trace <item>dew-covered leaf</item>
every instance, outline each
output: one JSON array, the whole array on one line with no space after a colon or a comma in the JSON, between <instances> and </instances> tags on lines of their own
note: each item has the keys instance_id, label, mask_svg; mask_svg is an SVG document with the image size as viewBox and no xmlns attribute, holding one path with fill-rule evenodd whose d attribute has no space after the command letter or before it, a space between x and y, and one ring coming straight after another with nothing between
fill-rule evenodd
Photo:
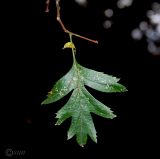
<instances>
[{"instance_id":1,"label":"dew-covered leaf","mask_svg":"<svg viewBox=\"0 0 160 159\"><path fill-rule=\"evenodd\" d=\"M84 146L87 142L88 135L94 142L97 142L97 138L96 131L92 118L91 113L93 113L97 115L105 118L112 119L116 116L109 107L106 106L91 95L85 87L85 85L99 91L108 93L109 92L123 92L128 90L122 85L118 83L119 79L115 77L99 72L86 68L80 65L75 61L71 70L56 83L53 88L49 93L47 99L42 102L42 104L48 104L56 101L62 98L66 95L71 91L73 90L73 91L70 98L66 104L57 112L56 116L57 120L56 125L59 125L69 118L71 118L71 125L68 131L68 139L70 139L74 136L76 136L77 143L81 146Z\"/></svg>"},{"instance_id":2,"label":"dew-covered leaf","mask_svg":"<svg viewBox=\"0 0 160 159\"><path fill-rule=\"evenodd\" d=\"M77 77L75 68L73 65L69 72L65 75L59 80L56 83L53 87L51 91L48 93L47 98L41 103L43 104L47 104L58 101L59 100L65 96L71 91L75 88L76 88L76 83L77 83L76 81Z\"/></svg>"},{"instance_id":3,"label":"dew-covered leaf","mask_svg":"<svg viewBox=\"0 0 160 159\"><path fill-rule=\"evenodd\" d=\"M116 83L121 79L112 76L110 75L104 74L103 72L99 72L91 69L86 68L78 64L79 71L84 78L90 81L94 81L95 83L104 84L104 85L108 84L112 84Z\"/></svg>"},{"instance_id":4,"label":"dew-covered leaf","mask_svg":"<svg viewBox=\"0 0 160 159\"><path fill-rule=\"evenodd\" d=\"M90 112L91 112L97 115L101 116L105 118L108 118L113 119L113 118L117 116L115 115L114 115L110 108L106 106L102 103L96 99L89 93L85 87L82 89L83 93L88 100L89 100L89 104L88 106L90 110Z\"/></svg>"},{"instance_id":5,"label":"dew-covered leaf","mask_svg":"<svg viewBox=\"0 0 160 159\"><path fill-rule=\"evenodd\" d=\"M103 84L97 83L93 81L91 81L87 79L83 80L85 81L85 85L86 85L96 90L107 93L120 92L124 92L128 90L125 88L126 87L118 83L110 84Z\"/></svg>"},{"instance_id":6,"label":"dew-covered leaf","mask_svg":"<svg viewBox=\"0 0 160 159\"><path fill-rule=\"evenodd\" d=\"M79 71L81 75L83 78L84 84L94 89L99 91L108 93L109 91L109 93L114 92L124 92L128 90L123 85L118 83L119 79L115 77L105 74L104 73L89 69L82 66L78 64Z\"/></svg>"},{"instance_id":7,"label":"dew-covered leaf","mask_svg":"<svg viewBox=\"0 0 160 159\"><path fill-rule=\"evenodd\" d=\"M71 96L69 100L66 105L59 110L57 114L56 118L58 118L56 125L59 125L68 118L70 117L72 118L71 123L71 125L68 132L68 139L71 139L75 134L78 144L82 146L86 144L87 140L87 135L89 135L94 142L97 142L96 133L96 131L93 122L90 112L89 107L90 103L88 99L89 98L86 98L82 91L82 90L81 86L80 88L77 88L73 91Z\"/></svg>"}]
</instances>

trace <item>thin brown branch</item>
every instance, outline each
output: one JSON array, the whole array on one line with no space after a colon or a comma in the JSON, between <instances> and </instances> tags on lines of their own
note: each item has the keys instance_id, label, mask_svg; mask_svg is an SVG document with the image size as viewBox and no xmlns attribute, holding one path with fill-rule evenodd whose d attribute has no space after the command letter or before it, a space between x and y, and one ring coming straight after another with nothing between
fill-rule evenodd
<instances>
[{"instance_id":1,"label":"thin brown branch","mask_svg":"<svg viewBox=\"0 0 160 159\"><path fill-rule=\"evenodd\" d=\"M46 0L46 7L45 12L49 12L50 0Z\"/></svg>"},{"instance_id":2,"label":"thin brown branch","mask_svg":"<svg viewBox=\"0 0 160 159\"><path fill-rule=\"evenodd\" d=\"M60 24L64 32L69 33L67 34L73 35L80 38L91 42L94 43L98 44L98 41L97 40L93 40L91 39L80 35L72 32L67 29L66 28L63 23L61 19L60 10L60 4L59 6L60 0L56 0L57 15L57 20Z\"/></svg>"}]
</instances>

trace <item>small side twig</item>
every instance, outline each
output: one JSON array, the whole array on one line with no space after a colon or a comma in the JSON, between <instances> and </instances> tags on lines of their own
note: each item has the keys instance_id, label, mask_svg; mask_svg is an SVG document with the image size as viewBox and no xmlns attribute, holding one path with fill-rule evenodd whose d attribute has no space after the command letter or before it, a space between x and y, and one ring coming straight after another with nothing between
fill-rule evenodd
<instances>
[{"instance_id":1,"label":"small side twig","mask_svg":"<svg viewBox=\"0 0 160 159\"><path fill-rule=\"evenodd\" d=\"M45 12L49 12L50 0L47 0L46 3L46 7Z\"/></svg>"},{"instance_id":2,"label":"small side twig","mask_svg":"<svg viewBox=\"0 0 160 159\"><path fill-rule=\"evenodd\" d=\"M72 32L67 29L66 28L63 23L61 19L60 12L60 4L59 6L60 0L56 0L57 15L57 20L60 24L64 32L69 33L67 34L72 35L80 38L91 42L94 43L98 44L98 41L97 40L93 40L91 39L80 35ZM46 0L49 1L51 0Z\"/></svg>"}]
</instances>

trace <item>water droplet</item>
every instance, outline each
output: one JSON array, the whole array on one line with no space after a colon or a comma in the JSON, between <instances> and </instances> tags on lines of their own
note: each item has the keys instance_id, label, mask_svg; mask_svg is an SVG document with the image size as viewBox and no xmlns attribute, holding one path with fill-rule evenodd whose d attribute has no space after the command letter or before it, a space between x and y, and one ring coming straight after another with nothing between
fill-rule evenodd
<instances>
[{"instance_id":1,"label":"water droplet","mask_svg":"<svg viewBox=\"0 0 160 159\"><path fill-rule=\"evenodd\" d=\"M123 8L131 6L133 2L133 0L119 0L117 3L117 7L121 9L123 9Z\"/></svg>"},{"instance_id":2,"label":"water droplet","mask_svg":"<svg viewBox=\"0 0 160 159\"><path fill-rule=\"evenodd\" d=\"M153 41L155 41L159 40L160 36L156 31L152 29L148 29L146 33L147 38Z\"/></svg>"},{"instance_id":3,"label":"water droplet","mask_svg":"<svg viewBox=\"0 0 160 159\"><path fill-rule=\"evenodd\" d=\"M152 10L156 12L159 12L160 10L160 4L156 2L153 2L151 8L152 6Z\"/></svg>"},{"instance_id":4,"label":"water droplet","mask_svg":"<svg viewBox=\"0 0 160 159\"><path fill-rule=\"evenodd\" d=\"M148 45L148 51L154 55L159 55L160 53L160 47L157 47L154 42L150 41Z\"/></svg>"},{"instance_id":5,"label":"water droplet","mask_svg":"<svg viewBox=\"0 0 160 159\"><path fill-rule=\"evenodd\" d=\"M68 90L67 87L63 87L65 88L60 89L65 92L66 91Z\"/></svg>"},{"instance_id":6,"label":"water droplet","mask_svg":"<svg viewBox=\"0 0 160 159\"><path fill-rule=\"evenodd\" d=\"M56 88L55 91L56 92L60 91Z\"/></svg>"},{"instance_id":7,"label":"water droplet","mask_svg":"<svg viewBox=\"0 0 160 159\"><path fill-rule=\"evenodd\" d=\"M109 87L108 83L106 86L106 89L110 88Z\"/></svg>"},{"instance_id":8,"label":"water droplet","mask_svg":"<svg viewBox=\"0 0 160 159\"><path fill-rule=\"evenodd\" d=\"M154 11L152 10L148 10L146 14L149 19L154 13Z\"/></svg>"},{"instance_id":9,"label":"water droplet","mask_svg":"<svg viewBox=\"0 0 160 159\"><path fill-rule=\"evenodd\" d=\"M106 81L105 80L101 80L102 83L106 83Z\"/></svg>"},{"instance_id":10,"label":"water droplet","mask_svg":"<svg viewBox=\"0 0 160 159\"><path fill-rule=\"evenodd\" d=\"M100 74L96 74L96 80L100 81L98 80L100 80L99 75Z\"/></svg>"},{"instance_id":11,"label":"water droplet","mask_svg":"<svg viewBox=\"0 0 160 159\"><path fill-rule=\"evenodd\" d=\"M146 31L148 28L149 27L147 22L146 21L142 21L139 25L140 30L142 31Z\"/></svg>"},{"instance_id":12,"label":"water droplet","mask_svg":"<svg viewBox=\"0 0 160 159\"><path fill-rule=\"evenodd\" d=\"M160 14L159 13L155 13L149 17L152 24L159 24L160 22Z\"/></svg>"},{"instance_id":13,"label":"water droplet","mask_svg":"<svg viewBox=\"0 0 160 159\"><path fill-rule=\"evenodd\" d=\"M77 81L77 78L75 77L73 77L73 81Z\"/></svg>"},{"instance_id":14,"label":"water droplet","mask_svg":"<svg viewBox=\"0 0 160 159\"><path fill-rule=\"evenodd\" d=\"M131 33L132 38L136 40L141 40L143 35L143 34L141 30L137 28L138 29L134 29Z\"/></svg>"},{"instance_id":15,"label":"water droplet","mask_svg":"<svg viewBox=\"0 0 160 159\"><path fill-rule=\"evenodd\" d=\"M103 23L103 27L106 29L112 28L111 27L112 25L112 21L108 20L107 20Z\"/></svg>"},{"instance_id":16,"label":"water droplet","mask_svg":"<svg viewBox=\"0 0 160 159\"><path fill-rule=\"evenodd\" d=\"M61 96L65 95L60 91L59 94Z\"/></svg>"},{"instance_id":17,"label":"water droplet","mask_svg":"<svg viewBox=\"0 0 160 159\"><path fill-rule=\"evenodd\" d=\"M111 9L106 9L104 12L105 16L109 18L113 16L113 10Z\"/></svg>"}]
</instances>

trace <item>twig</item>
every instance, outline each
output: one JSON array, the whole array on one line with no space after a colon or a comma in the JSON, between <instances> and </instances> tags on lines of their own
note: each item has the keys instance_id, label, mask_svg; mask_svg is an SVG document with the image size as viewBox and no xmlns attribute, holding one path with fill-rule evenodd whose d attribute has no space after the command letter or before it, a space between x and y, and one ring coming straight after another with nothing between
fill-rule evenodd
<instances>
[{"instance_id":1,"label":"twig","mask_svg":"<svg viewBox=\"0 0 160 159\"><path fill-rule=\"evenodd\" d=\"M67 34L72 35L80 38L91 42L94 43L98 44L98 41L97 40L93 40L86 37L80 35L72 32L67 29L66 28L63 23L61 19L60 12L60 4L59 6L60 0L56 0L57 15L57 20L60 24L64 32L69 33ZM51 0L46 0L49 1Z\"/></svg>"},{"instance_id":2,"label":"twig","mask_svg":"<svg viewBox=\"0 0 160 159\"><path fill-rule=\"evenodd\" d=\"M45 12L49 12L50 0L46 0L46 8Z\"/></svg>"}]
</instances>

